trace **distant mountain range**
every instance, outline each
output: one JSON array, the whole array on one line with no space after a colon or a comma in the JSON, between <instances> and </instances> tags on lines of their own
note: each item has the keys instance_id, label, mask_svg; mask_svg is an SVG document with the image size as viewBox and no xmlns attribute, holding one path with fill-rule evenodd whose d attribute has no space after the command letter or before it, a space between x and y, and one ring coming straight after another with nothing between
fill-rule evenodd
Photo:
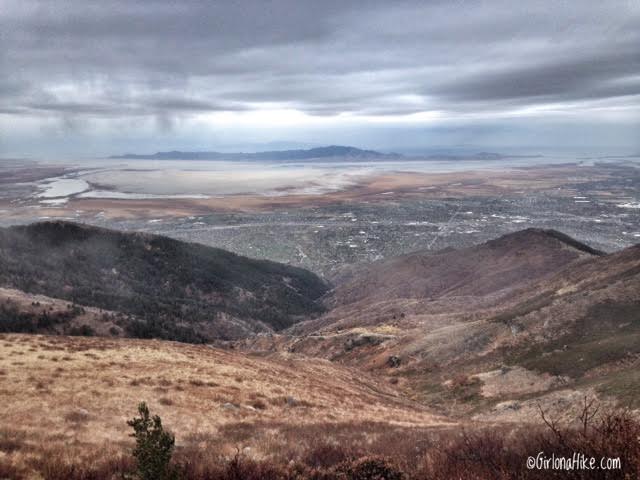
<instances>
[{"instance_id":1,"label":"distant mountain range","mask_svg":"<svg viewBox=\"0 0 640 480\"><path fill-rule=\"evenodd\" d=\"M362 149L350 146L343 146L334 145L307 149L277 150L247 153L243 152L189 151L176 151L158 152L151 154L140 154L128 153L108 157L112 159L168 160L246 160L269 161L286 161L293 160L300 161L321 159L326 161L331 159L340 160L348 159L355 160L478 160L499 160L509 158L538 158L542 155L505 155L500 153L484 152L469 154L450 154L444 153L407 156L396 153L385 153L373 150Z\"/></svg>"},{"instance_id":2,"label":"distant mountain range","mask_svg":"<svg viewBox=\"0 0 640 480\"><path fill-rule=\"evenodd\" d=\"M153 154L138 154L128 153L121 155L108 157L114 159L140 159L163 160L301 160L337 158L370 159L390 159L403 158L400 154L391 153L387 154L372 150L362 150L353 146L335 146L320 147L308 149L282 150L257 152L250 153L236 152L225 153L212 151L197 152L179 151L158 152Z\"/></svg>"},{"instance_id":3,"label":"distant mountain range","mask_svg":"<svg viewBox=\"0 0 640 480\"><path fill-rule=\"evenodd\" d=\"M418 157L413 157L415 158L431 160L500 160L510 158L510 159L519 158L542 158L544 155L509 155L492 152L477 152L479 153L467 154L448 154L444 153L440 154L431 154Z\"/></svg>"}]
</instances>

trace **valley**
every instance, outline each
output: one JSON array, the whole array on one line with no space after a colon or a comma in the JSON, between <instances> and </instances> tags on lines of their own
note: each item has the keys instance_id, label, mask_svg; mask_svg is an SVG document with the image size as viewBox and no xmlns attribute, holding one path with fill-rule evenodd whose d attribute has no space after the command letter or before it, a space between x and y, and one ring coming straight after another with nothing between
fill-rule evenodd
<instances>
[{"instance_id":1,"label":"valley","mask_svg":"<svg viewBox=\"0 0 640 480\"><path fill-rule=\"evenodd\" d=\"M0 229L0 387L4 408L0 415L5 467L19 473L67 466L66 455L106 468L104 458L118 459L129 443L122 433L124 420L142 400L178 431L176 438L180 458L192 458L208 447L229 460L238 451L251 462L309 462L317 447L313 436L321 437L324 445L340 444L340 450L389 456L390 441L398 448L397 459L410 472L435 445L452 443L461 428L483 435L486 429L517 432L525 425L542 429L540 412L568 426L583 413L587 401L607 410L625 408L637 415L640 381L637 374L640 359L640 244L608 255L555 230L525 229L470 247L422 251L343 269L330 283L300 268L240 257L221 250L144 233L127 233L59 221ZM215 466L219 460L200 460Z\"/></svg>"},{"instance_id":2,"label":"valley","mask_svg":"<svg viewBox=\"0 0 640 480\"><path fill-rule=\"evenodd\" d=\"M640 354L635 340L640 326L640 251L637 245L608 255L554 230L526 229L472 247L419 252L346 269L330 284L301 269L252 260L194 244L187 244L147 234L123 233L64 222L52 222L0 230L2 281L0 295L3 331L107 337L159 338L197 343L269 358L284 355L324 360L371 373L405 396L444 415L501 416L504 401L542 399L548 392L581 390L593 395L632 373ZM611 399L635 408L636 387L632 384ZM518 378L529 379L530 386L520 387ZM46 248L49 253L45 258L36 253ZM151 289L153 278L163 280Z\"/></svg>"}]
</instances>

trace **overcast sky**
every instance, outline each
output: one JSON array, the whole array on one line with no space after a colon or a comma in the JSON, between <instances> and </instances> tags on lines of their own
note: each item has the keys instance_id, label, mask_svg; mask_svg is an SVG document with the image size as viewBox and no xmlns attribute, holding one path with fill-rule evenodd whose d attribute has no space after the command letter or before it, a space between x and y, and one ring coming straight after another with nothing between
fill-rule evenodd
<instances>
[{"instance_id":1,"label":"overcast sky","mask_svg":"<svg viewBox=\"0 0 640 480\"><path fill-rule=\"evenodd\" d=\"M640 152L640 1L396 1L300 0L184 1L58 1L0 0L0 156L91 156L132 151L147 152L170 149L253 149L272 146L340 144L399 151L452 147L489 148L498 151L526 149Z\"/></svg>"}]
</instances>

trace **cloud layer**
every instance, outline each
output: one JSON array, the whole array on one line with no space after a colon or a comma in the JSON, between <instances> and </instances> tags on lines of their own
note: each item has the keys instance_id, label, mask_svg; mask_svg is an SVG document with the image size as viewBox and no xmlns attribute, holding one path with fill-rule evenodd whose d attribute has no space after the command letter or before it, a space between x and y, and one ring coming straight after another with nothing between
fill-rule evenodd
<instances>
[{"instance_id":1,"label":"cloud layer","mask_svg":"<svg viewBox=\"0 0 640 480\"><path fill-rule=\"evenodd\" d=\"M15 126L15 137L7 141L16 149L20 138L33 138L37 131L43 141L56 128L66 132L84 129L86 135L128 130L132 124L167 132L178 128L191 139L224 127L246 129L273 128L272 122L313 130L328 127L364 128L372 124L470 125L478 122L503 123L509 119L531 119L532 125L542 121L637 126L640 115L640 3L633 1L529 1L516 4L511 1L356 1L244 0L235 2L78 0L53 2L22 0L0 2L0 127Z\"/></svg>"}]
</instances>

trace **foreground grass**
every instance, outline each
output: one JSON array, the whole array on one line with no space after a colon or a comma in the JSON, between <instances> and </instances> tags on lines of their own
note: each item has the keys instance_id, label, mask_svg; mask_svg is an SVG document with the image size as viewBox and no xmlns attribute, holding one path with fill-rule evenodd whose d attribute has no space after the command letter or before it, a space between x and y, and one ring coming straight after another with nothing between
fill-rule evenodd
<instances>
[{"instance_id":1,"label":"foreground grass","mask_svg":"<svg viewBox=\"0 0 640 480\"><path fill-rule=\"evenodd\" d=\"M577 478L635 479L640 472L640 423L625 412L610 411L601 413L591 404L586 404L575 424L561 425L543 416L541 426L532 428L495 427L482 429L430 430L390 428L382 425L316 425L286 430L281 442L266 445L269 455L258 457L239 440L235 453L224 455L219 447L223 442L248 437L251 431L263 436L270 426L231 425L217 436L199 438L177 448L167 469L168 475L158 474L157 480L322 480L515 479ZM0 435L0 477L21 480L40 478L47 480L93 480L138 479L139 466L132 454L131 444L121 448L114 444L105 444L101 450L93 450L80 457L73 456L64 448L47 448L45 444L32 445L27 437L5 429ZM568 470L528 469L527 458L539 454L570 458L576 453L595 458L599 467L601 458L619 459L620 463L612 470Z\"/></svg>"},{"instance_id":2,"label":"foreground grass","mask_svg":"<svg viewBox=\"0 0 640 480\"><path fill-rule=\"evenodd\" d=\"M136 462L132 454L134 446L127 423L139 402L145 400L176 438L171 464L180 480L337 479L482 479L553 478L554 472L526 470L526 457L542 452L564 456L578 452L588 456L622 458L622 469L606 472L559 472L557 478L638 478L640 474L640 426L632 416L618 412L587 414L588 423L556 424L548 419L535 425L505 424L499 426L461 425L448 422L396 394L392 388L358 371L324 361L290 357L256 358L206 347L164 342L27 335L0 335L0 479L97 480L136 478ZM461 382L462 394L474 394L477 385Z\"/></svg>"}]
</instances>

